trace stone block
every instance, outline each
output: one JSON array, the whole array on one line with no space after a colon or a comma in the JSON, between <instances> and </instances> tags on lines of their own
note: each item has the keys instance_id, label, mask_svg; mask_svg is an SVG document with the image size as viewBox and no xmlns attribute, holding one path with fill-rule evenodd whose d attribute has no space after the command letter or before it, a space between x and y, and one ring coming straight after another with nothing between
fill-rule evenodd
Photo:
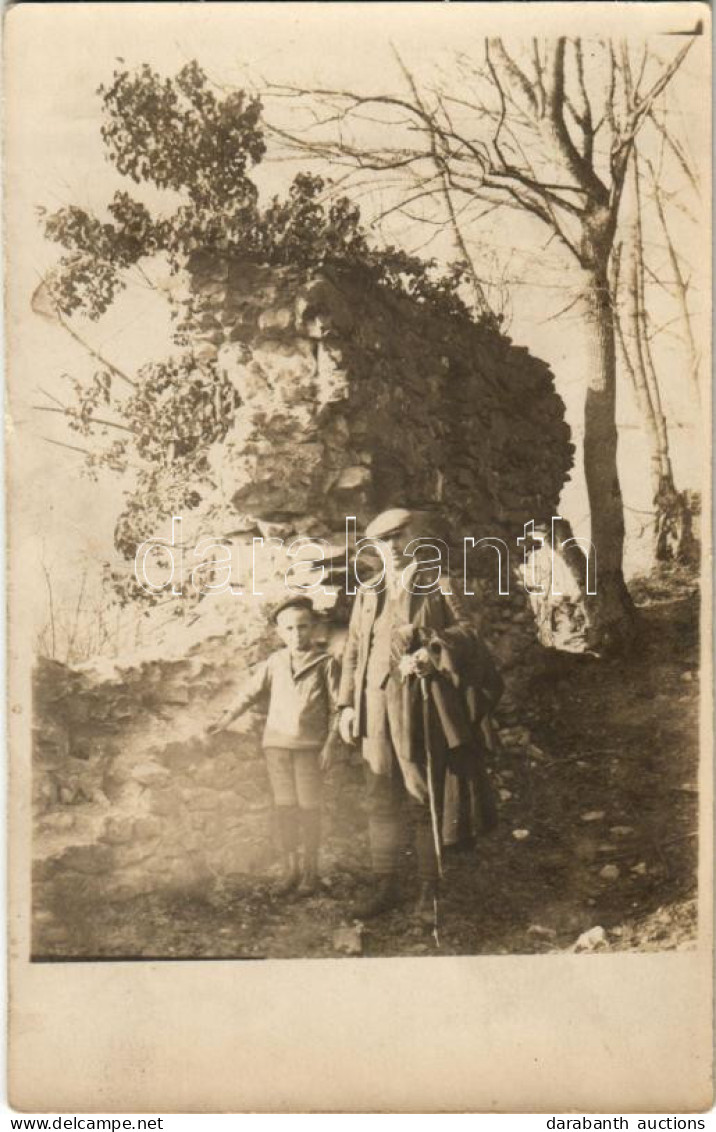
<instances>
[{"instance_id":1,"label":"stone block","mask_svg":"<svg viewBox=\"0 0 716 1132\"><path fill-rule=\"evenodd\" d=\"M72 829L76 826L76 817L73 813L64 811L58 812L56 811L45 814L37 823L42 833L59 833L66 832Z\"/></svg>"},{"instance_id":2,"label":"stone block","mask_svg":"<svg viewBox=\"0 0 716 1132\"><path fill-rule=\"evenodd\" d=\"M193 787L182 790L184 803L189 812L198 811L215 811L218 807L218 791L205 788L195 785Z\"/></svg>"},{"instance_id":3,"label":"stone block","mask_svg":"<svg viewBox=\"0 0 716 1132\"><path fill-rule=\"evenodd\" d=\"M100 840L111 845L121 845L131 842L134 833L135 819L131 816L121 816L117 817L110 817L107 821Z\"/></svg>"},{"instance_id":4,"label":"stone block","mask_svg":"<svg viewBox=\"0 0 716 1132\"><path fill-rule=\"evenodd\" d=\"M133 837L135 841L140 841L155 840L161 836L165 828L165 824L156 814L138 819L134 822L133 831Z\"/></svg>"},{"instance_id":5,"label":"stone block","mask_svg":"<svg viewBox=\"0 0 716 1132\"><path fill-rule=\"evenodd\" d=\"M157 857L173 861L191 858L203 849L204 841L199 831L190 828L189 822L185 821L176 827L169 830L162 839L157 848Z\"/></svg>"},{"instance_id":6,"label":"stone block","mask_svg":"<svg viewBox=\"0 0 716 1132\"><path fill-rule=\"evenodd\" d=\"M261 331L283 331L288 329L293 325L294 317L293 311L288 307L280 307L278 308L265 310L259 315L258 322L258 326Z\"/></svg>"},{"instance_id":7,"label":"stone block","mask_svg":"<svg viewBox=\"0 0 716 1132\"><path fill-rule=\"evenodd\" d=\"M158 841L154 840L131 844L116 846L113 851L113 872L121 871L127 867L141 864L154 854L158 845Z\"/></svg>"},{"instance_id":8,"label":"stone block","mask_svg":"<svg viewBox=\"0 0 716 1132\"><path fill-rule=\"evenodd\" d=\"M112 869L114 861L113 851L109 846L97 845L85 845L68 848L60 857L55 859L54 864L56 868L61 868L63 872L75 872L91 876L100 875L108 872Z\"/></svg>"},{"instance_id":9,"label":"stone block","mask_svg":"<svg viewBox=\"0 0 716 1132\"><path fill-rule=\"evenodd\" d=\"M134 781L144 786L154 786L165 781L169 776L170 773L167 767L155 762L147 760L136 764L132 768L130 778ZM167 702L172 702L171 699Z\"/></svg>"},{"instance_id":10,"label":"stone block","mask_svg":"<svg viewBox=\"0 0 716 1132\"><path fill-rule=\"evenodd\" d=\"M339 491L346 491L359 490L367 486L371 481L372 476L369 469L361 465L351 465L343 469L339 474L334 486L334 490Z\"/></svg>"},{"instance_id":11,"label":"stone block","mask_svg":"<svg viewBox=\"0 0 716 1132\"><path fill-rule=\"evenodd\" d=\"M173 787L153 793L149 803L149 811L158 817L173 817L177 818L182 814L185 809L184 799L181 792L178 788Z\"/></svg>"},{"instance_id":12,"label":"stone block","mask_svg":"<svg viewBox=\"0 0 716 1132\"><path fill-rule=\"evenodd\" d=\"M218 345L212 340L203 340L195 344L193 351L195 358L200 362L209 362L216 361L218 354ZM219 345L223 340L223 334L219 340Z\"/></svg>"},{"instance_id":13,"label":"stone block","mask_svg":"<svg viewBox=\"0 0 716 1132\"><path fill-rule=\"evenodd\" d=\"M130 781L118 783L109 778L105 778L103 784L104 793L110 803L126 812L140 813L145 809L146 803L145 794L147 789L138 782Z\"/></svg>"}]
</instances>

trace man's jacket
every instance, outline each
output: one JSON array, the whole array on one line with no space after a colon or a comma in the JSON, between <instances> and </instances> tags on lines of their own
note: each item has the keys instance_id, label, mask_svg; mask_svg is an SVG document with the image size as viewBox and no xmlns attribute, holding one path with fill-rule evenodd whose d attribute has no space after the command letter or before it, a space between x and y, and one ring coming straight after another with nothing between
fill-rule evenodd
<instances>
[{"instance_id":1,"label":"man's jacket","mask_svg":"<svg viewBox=\"0 0 716 1132\"><path fill-rule=\"evenodd\" d=\"M358 735L365 736L368 697L384 696L392 744L400 761L421 761L425 756L421 683L414 677L403 678L400 671L401 656L425 645L434 657L436 667L427 682L430 706L431 732L434 741L451 750L464 750L475 744L481 718L499 698L501 681L455 587L446 582L444 589L429 594L413 593L401 588L396 597L389 669L382 690L368 688L366 678L372 630L379 608L378 593L365 589L358 592L352 613L343 661L338 703L341 708L351 706L355 709Z\"/></svg>"}]
</instances>

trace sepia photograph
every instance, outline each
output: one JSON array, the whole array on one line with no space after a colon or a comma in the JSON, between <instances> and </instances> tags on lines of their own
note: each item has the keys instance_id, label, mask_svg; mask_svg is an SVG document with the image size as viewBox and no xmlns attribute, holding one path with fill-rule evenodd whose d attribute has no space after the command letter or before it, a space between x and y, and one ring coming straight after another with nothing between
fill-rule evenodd
<instances>
[{"instance_id":1,"label":"sepia photograph","mask_svg":"<svg viewBox=\"0 0 716 1132\"><path fill-rule=\"evenodd\" d=\"M172 961L209 971L210 961L292 961L286 972L311 972L300 960L336 960L336 979L354 960L423 959L426 981L453 957L570 957L588 980L593 957L711 953L710 10L700 4L622 6L623 19L578 14L591 6L483 5L479 4L22 5L6 14L6 156L8 319L7 457L11 792L16 910L25 923L16 954L45 980Z\"/></svg>"}]
</instances>

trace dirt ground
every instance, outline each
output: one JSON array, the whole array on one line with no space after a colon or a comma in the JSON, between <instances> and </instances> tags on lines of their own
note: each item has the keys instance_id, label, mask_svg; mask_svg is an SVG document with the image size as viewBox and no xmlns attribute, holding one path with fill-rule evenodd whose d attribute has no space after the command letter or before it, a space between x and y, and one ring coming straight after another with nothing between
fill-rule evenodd
<instances>
[{"instance_id":1,"label":"dirt ground","mask_svg":"<svg viewBox=\"0 0 716 1132\"><path fill-rule=\"evenodd\" d=\"M502 751L491 772L501 798L499 827L469 851L448 854L437 935L415 922L411 909L416 893L411 853L406 851L402 906L362 927L356 925L352 905L368 891L367 850L363 815L341 812L341 802L328 816L329 834L323 860L324 884L320 894L308 899L273 897L270 879L226 878L199 897L145 896L95 910L78 922L76 909L68 912L66 957L254 958L543 953L572 949L581 936L584 950L660 950L692 947L696 930L698 658L698 590L693 579L675 573L635 586L643 627L638 649L628 657L610 660L554 653L547 671L534 681L531 700L520 721L529 731L529 743ZM342 767L347 797L356 798L360 767Z\"/></svg>"}]
</instances>

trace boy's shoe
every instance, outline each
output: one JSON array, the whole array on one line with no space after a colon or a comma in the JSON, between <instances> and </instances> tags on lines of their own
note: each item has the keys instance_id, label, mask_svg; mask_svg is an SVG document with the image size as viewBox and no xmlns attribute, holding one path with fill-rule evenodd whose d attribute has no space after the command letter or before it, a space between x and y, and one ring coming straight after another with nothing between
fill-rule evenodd
<instances>
[{"instance_id":1,"label":"boy's shoe","mask_svg":"<svg viewBox=\"0 0 716 1132\"><path fill-rule=\"evenodd\" d=\"M320 883L318 868L318 850L315 844L304 849L303 867L300 882L296 893L300 896L309 896L314 894L319 887Z\"/></svg>"},{"instance_id":2,"label":"boy's shoe","mask_svg":"<svg viewBox=\"0 0 716 1132\"><path fill-rule=\"evenodd\" d=\"M298 896L308 896L314 894L319 885L318 866L318 858L321 828L321 815L319 809L302 809L301 813L304 849L302 874L298 890Z\"/></svg>"},{"instance_id":3,"label":"boy's shoe","mask_svg":"<svg viewBox=\"0 0 716 1132\"><path fill-rule=\"evenodd\" d=\"M275 895L280 896L286 895L292 891L298 886L300 878L297 854L291 854L286 859L282 876L273 889Z\"/></svg>"},{"instance_id":4,"label":"boy's shoe","mask_svg":"<svg viewBox=\"0 0 716 1132\"><path fill-rule=\"evenodd\" d=\"M436 881L422 881L419 895L414 912L416 919L427 927L434 927L436 919L436 905L439 889Z\"/></svg>"},{"instance_id":5,"label":"boy's shoe","mask_svg":"<svg viewBox=\"0 0 716 1132\"><path fill-rule=\"evenodd\" d=\"M395 907L398 903L399 896L397 882L395 876L391 874L378 877L376 886L370 896L356 906L355 912L356 918L363 920L373 918Z\"/></svg>"}]
</instances>

